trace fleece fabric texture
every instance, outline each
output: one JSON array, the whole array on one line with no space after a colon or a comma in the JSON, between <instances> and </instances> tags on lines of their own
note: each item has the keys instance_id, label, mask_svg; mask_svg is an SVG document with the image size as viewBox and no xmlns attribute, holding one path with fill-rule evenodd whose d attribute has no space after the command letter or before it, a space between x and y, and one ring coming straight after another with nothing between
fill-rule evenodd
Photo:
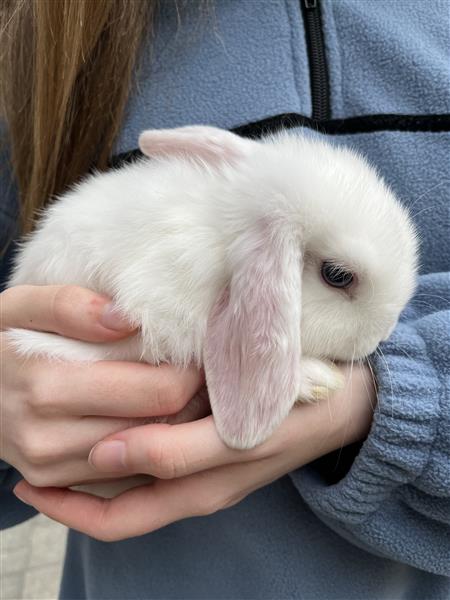
<instances>
[{"instance_id":1,"label":"fleece fabric texture","mask_svg":"<svg viewBox=\"0 0 450 600\"><path fill-rule=\"evenodd\" d=\"M183 598L424 599L450 598L450 274L450 212L449 133L445 131L393 131L326 136L331 141L358 148L379 170L412 213L421 237L421 269L417 293L402 315L400 323L379 354L371 358L379 388L379 400L370 434L357 455L354 451L337 482L333 468L319 460L250 495L238 505L208 517L184 520L139 538L108 545L71 531L61 593L63 599ZM229 128L286 113L311 116L310 74L301 7L299 0L216 0L208 13L200 12L196 2L188 2L178 15L172 0L163 2L152 55L145 49L115 152L134 150L141 129L203 123ZM320 1L330 84L331 118L344 118L382 113L431 115L450 112L450 21L448 0L424 3L417 0L324 0ZM28 518L33 511L12 497L10 490L20 475L3 463L3 484L0 508L3 527ZM13 186L2 184L2 227L13 230L15 212Z\"/></svg>"}]
</instances>

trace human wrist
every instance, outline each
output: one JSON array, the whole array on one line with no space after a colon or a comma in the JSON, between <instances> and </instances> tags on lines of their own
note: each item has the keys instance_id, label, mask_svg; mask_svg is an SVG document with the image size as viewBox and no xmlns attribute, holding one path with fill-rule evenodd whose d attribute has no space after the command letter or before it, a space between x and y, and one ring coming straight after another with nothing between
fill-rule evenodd
<instances>
[{"instance_id":1,"label":"human wrist","mask_svg":"<svg viewBox=\"0 0 450 600\"><path fill-rule=\"evenodd\" d=\"M372 371L367 363L361 363L357 365L346 364L339 366L345 378L345 387L335 394L334 401L341 410L335 409L337 423L336 434L340 442L337 447L345 446L362 440L368 435L373 419L373 415L377 400L376 385Z\"/></svg>"}]
</instances>

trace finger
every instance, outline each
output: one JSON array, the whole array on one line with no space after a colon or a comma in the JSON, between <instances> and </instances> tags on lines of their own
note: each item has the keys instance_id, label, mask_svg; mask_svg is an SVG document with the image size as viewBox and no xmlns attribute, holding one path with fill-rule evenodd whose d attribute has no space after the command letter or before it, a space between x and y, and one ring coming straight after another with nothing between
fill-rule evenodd
<instances>
[{"instance_id":1,"label":"finger","mask_svg":"<svg viewBox=\"0 0 450 600\"><path fill-rule=\"evenodd\" d=\"M266 456L272 447L269 443L246 451L230 449L222 442L217 433L212 416L197 421L173 426L165 424L155 424L132 428L114 435L96 444L89 457L90 464L100 472L109 473L133 472L150 474L161 479L171 479L181 477L223 465L258 459Z\"/></svg>"},{"instance_id":2,"label":"finger","mask_svg":"<svg viewBox=\"0 0 450 600\"><path fill-rule=\"evenodd\" d=\"M89 364L41 363L35 377L42 383L35 384L34 392L37 397L41 397L41 404L43 412L55 410L68 414L84 416L89 415L117 417L153 417L164 416L179 412L204 384L204 374L194 367L182 369L165 364L157 367L139 363L108 361Z\"/></svg>"},{"instance_id":3,"label":"finger","mask_svg":"<svg viewBox=\"0 0 450 600\"><path fill-rule=\"evenodd\" d=\"M40 488L46 488L51 486L64 487L83 485L91 483L103 482L117 480L117 475L111 474L100 474L91 467L85 458L76 460L67 460L63 462L41 466L34 466L33 470L28 470L26 466L21 466L20 470L24 478L33 486ZM123 474L120 478L126 480L134 474Z\"/></svg>"},{"instance_id":4,"label":"finger","mask_svg":"<svg viewBox=\"0 0 450 600\"><path fill-rule=\"evenodd\" d=\"M115 498L109 500L65 489L53 488L37 489L22 481L15 487L14 492L21 500L32 505L39 511L73 529L81 531L92 537L105 541L115 541L148 533L184 518L209 514L233 505L259 486L268 483L277 477L276 469L272 468L270 460L259 463L245 463L225 466L217 469L170 481L156 480L150 484L126 492Z\"/></svg>"},{"instance_id":5,"label":"finger","mask_svg":"<svg viewBox=\"0 0 450 600\"><path fill-rule=\"evenodd\" d=\"M40 512L55 520L92 537L105 541L115 541L144 534L164 526L185 516L189 516L181 498L177 498L176 489L173 495L167 487L151 484L130 490L111 500L97 497L85 493L59 488L35 488L23 480L13 489L16 496L24 502L32 505Z\"/></svg>"},{"instance_id":6,"label":"finger","mask_svg":"<svg viewBox=\"0 0 450 600\"><path fill-rule=\"evenodd\" d=\"M87 289L76 286L36 286L22 285L7 289L0 296L0 329L15 328L21 328L52 332L69 337L92 342L113 341L129 335L135 328L116 312L108 299Z\"/></svg>"},{"instance_id":7,"label":"finger","mask_svg":"<svg viewBox=\"0 0 450 600\"><path fill-rule=\"evenodd\" d=\"M17 453L23 455L24 459L31 465L44 467L61 464L64 469L69 460L82 460L86 463L90 451L95 444L107 436L123 431L130 427L135 427L143 424L146 420L135 418L131 419L125 418L87 417L80 419L69 418L65 419L41 418L36 419L17 436L13 443Z\"/></svg>"},{"instance_id":8,"label":"finger","mask_svg":"<svg viewBox=\"0 0 450 600\"><path fill-rule=\"evenodd\" d=\"M248 450L237 450L227 447L219 437L211 416L193 422L176 425L154 424L134 427L108 437L97 444L90 453L89 460L92 466L100 472L105 473L137 472L149 474L162 479L173 479L222 466L263 459L283 453L286 447L309 446L314 455L318 445L323 454L336 447L336 435L333 436L335 419L329 417L330 403L323 402L295 407L275 432L266 442ZM318 428L322 433L319 443L313 445L311 441L316 440Z\"/></svg>"}]
</instances>

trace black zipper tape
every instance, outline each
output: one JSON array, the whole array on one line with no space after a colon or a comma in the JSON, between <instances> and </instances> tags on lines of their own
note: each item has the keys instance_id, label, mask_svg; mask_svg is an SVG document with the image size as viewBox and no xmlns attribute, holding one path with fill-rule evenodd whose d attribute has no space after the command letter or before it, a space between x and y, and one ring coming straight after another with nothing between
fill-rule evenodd
<instances>
[{"instance_id":1,"label":"black zipper tape","mask_svg":"<svg viewBox=\"0 0 450 600\"><path fill-rule=\"evenodd\" d=\"M342 135L371 133L383 131L414 132L450 132L450 114L416 115L408 115L386 114L358 116L349 118L320 121L294 113L287 113L278 115L233 128L231 131L243 137L256 138L285 129L289 129L301 127L306 127L328 135ZM139 149L135 149L113 156L110 161L110 166L115 168L143 157Z\"/></svg>"},{"instance_id":2,"label":"black zipper tape","mask_svg":"<svg viewBox=\"0 0 450 600\"><path fill-rule=\"evenodd\" d=\"M300 0L305 30L305 36L309 63L311 92L312 118L319 121L329 119L331 115L330 108L330 91L327 62L324 41L320 4L319 0Z\"/></svg>"}]
</instances>

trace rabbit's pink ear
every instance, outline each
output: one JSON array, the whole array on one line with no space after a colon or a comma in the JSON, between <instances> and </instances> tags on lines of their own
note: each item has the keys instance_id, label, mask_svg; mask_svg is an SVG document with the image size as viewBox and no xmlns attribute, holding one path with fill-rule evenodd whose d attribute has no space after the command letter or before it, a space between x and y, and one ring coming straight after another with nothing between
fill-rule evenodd
<instances>
[{"instance_id":1,"label":"rabbit's pink ear","mask_svg":"<svg viewBox=\"0 0 450 600\"><path fill-rule=\"evenodd\" d=\"M213 127L205 126L189 126L173 129L147 130L139 136L139 147L144 154L152 158L159 156L170 156L187 157L194 160L199 160L213 166L225 161L230 162L237 160L246 154L256 142L242 138L228 131Z\"/></svg>"},{"instance_id":2,"label":"rabbit's pink ear","mask_svg":"<svg viewBox=\"0 0 450 600\"><path fill-rule=\"evenodd\" d=\"M227 445L236 448L250 448L264 441L288 414L296 399L299 388L300 360L301 353L300 336L302 259L299 240L287 230L274 231L270 226L258 224L252 231L247 231L235 244L230 257L233 271L231 280L216 302L209 317L204 355L204 366L213 415L220 436Z\"/></svg>"}]
</instances>

